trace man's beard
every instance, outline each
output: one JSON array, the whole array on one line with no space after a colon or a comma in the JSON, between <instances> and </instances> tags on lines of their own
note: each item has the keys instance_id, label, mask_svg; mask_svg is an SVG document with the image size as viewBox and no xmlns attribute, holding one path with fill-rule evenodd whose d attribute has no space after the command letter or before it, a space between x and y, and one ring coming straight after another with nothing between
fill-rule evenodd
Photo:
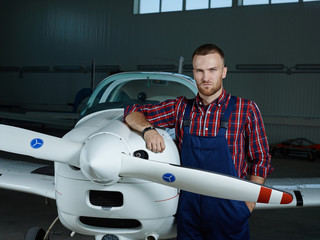
<instances>
[{"instance_id":1,"label":"man's beard","mask_svg":"<svg viewBox=\"0 0 320 240\"><path fill-rule=\"evenodd\" d=\"M218 85L216 85L208 87L204 87L200 85L200 87L198 84L198 89L201 94L205 96L211 96L218 92L221 89L222 85L220 82Z\"/></svg>"}]
</instances>

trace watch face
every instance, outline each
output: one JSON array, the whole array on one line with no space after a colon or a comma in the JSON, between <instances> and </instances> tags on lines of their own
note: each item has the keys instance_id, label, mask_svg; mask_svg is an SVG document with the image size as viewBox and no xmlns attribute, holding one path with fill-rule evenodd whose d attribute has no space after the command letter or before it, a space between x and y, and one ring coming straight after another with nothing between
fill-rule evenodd
<instances>
[{"instance_id":1,"label":"watch face","mask_svg":"<svg viewBox=\"0 0 320 240\"><path fill-rule=\"evenodd\" d=\"M118 240L120 239L116 236L111 234L109 234L105 235L102 239L103 240Z\"/></svg>"}]
</instances>

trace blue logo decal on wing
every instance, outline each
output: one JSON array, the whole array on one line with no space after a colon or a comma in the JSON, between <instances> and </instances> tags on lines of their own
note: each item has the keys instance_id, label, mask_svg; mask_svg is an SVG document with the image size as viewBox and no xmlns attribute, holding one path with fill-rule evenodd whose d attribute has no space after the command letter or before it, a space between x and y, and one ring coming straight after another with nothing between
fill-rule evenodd
<instances>
[{"instance_id":1,"label":"blue logo decal on wing","mask_svg":"<svg viewBox=\"0 0 320 240\"><path fill-rule=\"evenodd\" d=\"M44 142L43 140L39 138L34 138L36 139L31 140L30 145L33 149L38 149L42 147L44 143Z\"/></svg>"},{"instance_id":2,"label":"blue logo decal on wing","mask_svg":"<svg viewBox=\"0 0 320 240\"><path fill-rule=\"evenodd\" d=\"M171 183L175 181L176 179L176 177L171 173L165 173L162 177L163 180L169 183Z\"/></svg>"}]
</instances>

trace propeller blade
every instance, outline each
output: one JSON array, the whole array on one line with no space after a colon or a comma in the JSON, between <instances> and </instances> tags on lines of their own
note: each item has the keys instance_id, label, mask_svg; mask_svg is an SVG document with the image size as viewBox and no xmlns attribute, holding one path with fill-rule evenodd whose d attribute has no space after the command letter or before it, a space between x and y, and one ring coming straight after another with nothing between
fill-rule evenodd
<instances>
[{"instance_id":1,"label":"propeller blade","mask_svg":"<svg viewBox=\"0 0 320 240\"><path fill-rule=\"evenodd\" d=\"M146 160L122 154L122 160L121 169L119 175L123 177L132 177L146 180L192 192L204 195L221 198L229 199L252 202L275 204L288 204L292 202L293 198L291 194L250 182L250 181L211 172L192 169L166 163L149 160Z\"/></svg>"},{"instance_id":2,"label":"propeller blade","mask_svg":"<svg viewBox=\"0 0 320 240\"><path fill-rule=\"evenodd\" d=\"M48 135L20 128L4 125L0 125L0 150L13 153L25 155L45 160L55 161L69 164L75 166L79 166L78 160L83 144L81 143L69 141L61 138Z\"/></svg>"}]
</instances>

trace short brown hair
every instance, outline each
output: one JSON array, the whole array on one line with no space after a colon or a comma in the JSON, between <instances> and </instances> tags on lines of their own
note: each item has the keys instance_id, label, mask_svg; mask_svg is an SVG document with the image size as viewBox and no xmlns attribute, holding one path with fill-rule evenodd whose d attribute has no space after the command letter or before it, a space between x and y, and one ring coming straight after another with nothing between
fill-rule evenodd
<instances>
[{"instance_id":1,"label":"short brown hair","mask_svg":"<svg viewBox=\"0 0 320 240\"><path fill-rule=\"evenodd\" d=\"M204 44L200 46L194 51L194 52L192 56L192 61L195 55L205 55L214 53L218 53L224 61L224 52L217 46L213 44Z\"/></svg>"}]
</instances>

